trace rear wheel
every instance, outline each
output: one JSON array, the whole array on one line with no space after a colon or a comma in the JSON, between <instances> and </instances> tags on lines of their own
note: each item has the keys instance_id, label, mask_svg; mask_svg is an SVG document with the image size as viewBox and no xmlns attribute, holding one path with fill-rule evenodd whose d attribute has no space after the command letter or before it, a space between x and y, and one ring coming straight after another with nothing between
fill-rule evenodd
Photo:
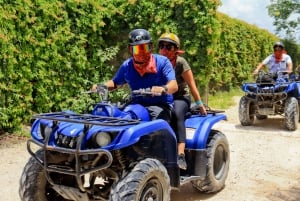
<instances>
[{"instance_id":1,"label":"rear wheel","mask_svg":"<svg viewBox=\"0 0 300 201\"><path fill-rule=\"evenodd\" d=\"M170 201L170 193L171 189L170 184L170 180L166 169L161 162L155 159L147 158L137 164L131 172L121 180L112 188L109 200L114 201L150 201L148 200L155 201Z\"/></svg>"},{"instance_id":2,"label":"rear wheel","mask_svg":"<svg viewBox=\"0 0 300 201\"><path fill-rule=\"evenodd\" d=\"M229 145L226 136L222 133L220 131L212 130L208 139L207 152L208 163L207 164L207 171L205 179L201 179L193 181L192 182L193 187L200 192L211 193L219 191L224 188L226 179L228 175L230 159Z\"/></svg>"},{"instance_id":3,"label":"rear wheel","mask_svg":"<svg viewBox=\"0 0 300 201\"><path fill-rule=\"evenodd\" d=\"M245 126L249 126L253 124L254 120L255 112L255 106L254 102L249 99L245 96L244 96L240 99L239 106L239 119L241 123L241 125Z\"/></svg>"},{"instance_id":4,"label":"rear wheel","mask_svg":"<svg viewBox=\"0 0 300 201\"><path fill-rule=\"evenodd\" d=\"M299 105L297 99L293 97L290 97L286 100L284 114L285 115L285 119L284 124L287 129L292 131L296 130L298 126L299 116Z\"/></svg>"}]
</instances>

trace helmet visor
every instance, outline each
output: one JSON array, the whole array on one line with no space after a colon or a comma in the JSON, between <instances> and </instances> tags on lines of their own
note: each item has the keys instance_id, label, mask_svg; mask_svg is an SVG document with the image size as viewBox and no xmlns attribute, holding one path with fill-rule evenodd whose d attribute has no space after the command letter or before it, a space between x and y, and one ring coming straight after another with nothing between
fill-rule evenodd
<instances>
[{"instance_id":1,"label":"helmet visor","mask_svg":"<svg viewBox=\"0 0 300 201\"><path fill-rule=\"evenodd\" d=\"M149 53L151 50L151 45L149 44L138 44L140 45L135 45L131 46L132 53L133 55L137 55L143 53Z\"/></svg>"}]
</instances>

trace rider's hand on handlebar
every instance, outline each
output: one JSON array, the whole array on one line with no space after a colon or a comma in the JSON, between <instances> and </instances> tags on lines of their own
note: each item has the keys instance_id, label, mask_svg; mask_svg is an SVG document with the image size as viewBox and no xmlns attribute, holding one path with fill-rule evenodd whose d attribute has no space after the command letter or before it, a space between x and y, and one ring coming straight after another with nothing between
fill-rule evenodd
<instances>
[{"instance_id":1,"label":"rider's hand on handlebar","mask_svg":"<svg viewBox=\"0 0 300 201\"><path fill-rule=\"evenodd\" d=\"M99 92L97 93L102 92L104 91L102 90L107 91L107 86L104 84L94 84L91 89L91 91L95 92Z\"/></svg>"},{"instance_id":2,"label":"rider's hand on handlebar","mask_svg":"<svg viewBox=\"0 0 300 201\"><path fill-rule=\"evenodd\" d=\"M166 93L165 88L161 86L152 86L151 91L153 96L161 96L162 94Z\"/></svg>"},{"instance_id":3,"label":"rider's hand on handlebar","mask_svg":"<svg viewBox=\"0 0 300 201\"><path fill-rule=\"evenodd\" d=\"M204 104L200 104L199 106L199 110L200 114L201 114L206 116L207 114L207 112Z\"/></svg>"},{"instance_id":4,"label":"rider's hand on handlebar","mask_svg":"<svg viewBox=\"0 0 300 201\"><path fill-rule=\"evenodd\" d=\"M255 69L252 74L255 75L257 75L259 71L258 69Z\"/></svg>"},{"instance_id":5,"label":"rider's hand on handlebar","mask_svg":"<svg viewBox=\"0 0 300 201\"><path fill-rule=\"evenodd\" d=\"M94 84L91 89L91 91L96 92L97 92L97 84Z\"/></svg>"}]
</instances>

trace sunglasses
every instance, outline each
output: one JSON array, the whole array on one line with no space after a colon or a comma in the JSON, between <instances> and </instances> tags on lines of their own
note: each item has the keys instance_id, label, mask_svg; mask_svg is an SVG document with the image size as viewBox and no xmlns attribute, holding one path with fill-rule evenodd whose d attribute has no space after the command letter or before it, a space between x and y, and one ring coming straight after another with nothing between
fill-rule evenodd
<instances>
[{"instance_id":1,"label":"sunglasses","mask_svg":"<svg viewBox=\"0 0 300 201\"><path fill-rule=\"evenodd\" d=\"M274 49L275 51L282 50L283 50L283 48L279 46L275 46Z\"/></svg>"},{"instance_id":2,"label":"sunglasses","mask_svg":"<svg viewBox=\"0 0 300 201\"><path fill-rule=\"evenodd\" d=\"M132 54L139 54L143 52L144 53L149 53L151 50L151 45L149 44L139 44L141 45L137 45L131 46L132 50Z\"/></svg>"},{"instance_id":3,"label":"sunglasses","mask_svg":"<svg viewBox=\"0 0 300 201\"><path fill-rule=\"evenodd\" d=\"M159 44L158 48L160 49L164 49L165 48L169 51L173 49L171 48L175 46L171 44L169 44L165 45L161 43L162 44Z\"/></svg>"}]
</instances>

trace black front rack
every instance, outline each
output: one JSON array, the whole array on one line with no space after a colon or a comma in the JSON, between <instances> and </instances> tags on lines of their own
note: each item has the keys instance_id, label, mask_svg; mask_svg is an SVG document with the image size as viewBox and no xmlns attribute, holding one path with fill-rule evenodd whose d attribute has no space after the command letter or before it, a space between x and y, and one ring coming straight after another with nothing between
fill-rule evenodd
<instances>
[{"instance_id":1,"label":"black front rack","mask_svg":"<svg viewBox=\"0 0 300 201\"><path fill-rule=\"evenodd\" d=\"M136 124L140 123L140 120L136 119L126 119L115 117L110 117L100 116L88 114L76 114L65 112L54 112L52 113L47 113L37 114L32 116L33 119L43 119L61 122L68 122L81 124L90 125L111 126L123 126Z\"/></svg>"}]
</instances>

